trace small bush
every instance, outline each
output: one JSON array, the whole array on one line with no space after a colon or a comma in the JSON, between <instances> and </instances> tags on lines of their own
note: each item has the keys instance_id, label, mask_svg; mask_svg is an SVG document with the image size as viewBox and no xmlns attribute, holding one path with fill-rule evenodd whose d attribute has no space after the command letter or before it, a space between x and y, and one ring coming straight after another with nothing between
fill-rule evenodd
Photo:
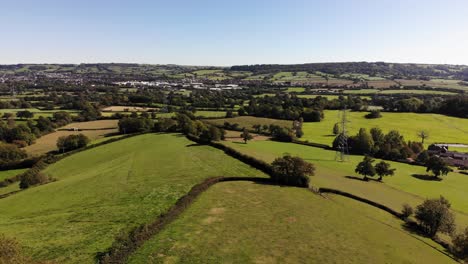
<instances>
[{"instance_id":1,"label":"small bush","mask_svg":"<svg viewBox=\"0 0 468 264\"><path fill-rule=\"evenodd\" d=\"M24 174L20 177L20 183L19 185L21 189L26 189L30 187L31 186L44 184L50 181L50 178L36 169L33 169L28 172Z\"/></svg>"},{"instance_id":2,"label":"small bush","mask_svg":"<svg viewBox=\"0 0 468 264\"><path fill-rule=\"evenodd\" d=\"M372 110L371 112L366 115L365 114L365 118L370 119L381 118L382 116L380 110Z\"/></svg>"},{"instance_id":3,"label":"small bush","mask_svg":"<svg viewBox=\"0 0 468 264\"><path fill-rule=\"evenodd\" d=\"M461 259L467 260L468 262L468 228L466 228L464 232L460 234L454 236L453 240L452 241L453 246L452 247L452 251L455 255Z\"/></svg>"},{"instance_id":4,"label":"small bush","mask_svg":"<svg viewBox=\"0 0 468 264\"><path fill-rule=\"evenodd\" d=\"M14 239L8 238L6 237L2 234L0 234L0 263L5 264L22 264L31 263L22 255L21 248L18 242Z\"/></svg>"},{"instance_id":5,"label":"small bush","mask_svg":"<svg viewBox=\"0 0 468 264\"><path fill-rule=\"evenodd\" d=\"M406 220L407 219L411 216L412 216L414 212L412 207L408 204L404 204L402 210L402 218Z\"/></svg>"}]
</instances>

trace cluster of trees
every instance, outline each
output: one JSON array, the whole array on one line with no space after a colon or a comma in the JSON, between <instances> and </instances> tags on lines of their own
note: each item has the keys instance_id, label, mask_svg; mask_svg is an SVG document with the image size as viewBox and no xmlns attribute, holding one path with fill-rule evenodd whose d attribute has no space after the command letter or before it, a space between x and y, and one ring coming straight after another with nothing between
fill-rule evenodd
<instances>
[{"instance_id":1,"label":"cluster of trees","mask_svg":"<svg viewBox=\"0 0 468 264\"><path fill-rule=\"evenodd\" d=\"M352 153L369 155L374 157L395 160L410 158L416 158L418 154L423 151L423 147L422 143L416 142L406 142L403 137L397 130L392 130L385 134L378 128L372 128L369 133L365 128L361 128L356 135L348 137L347 140L349 148ZM342 141L344 136L341 132L335 139L332 146L337 149Z\"/></svg>"},{"instance_id":2,"label":"cluster of trees","mask_svg":"<svg viewBox=\"0 0 468 264\"><path fill-rule=\"evenodd\" d=\"M315 166L312 164L305 161L299 157L294 157L289 155L285 155L285 156L275 159L272 164L273 172L272 178L276 183L295 186L302 187L309 187L309 177L314 175L315 171Z\"/></svg>"},{"instance_id":3,"label":"cluster of trees","mask_svg":"<svg viewBox=\"0 0 468 264\"><path fill-rule=\"evenodd\" d=\"M19 147L23 147L32 144L35 140L37 138L45 134L52 132L56 128L64 125L69 123L72 119L69 113L65 112L55 112L52 118L46 117L40 117L34 122L30 120L27 121L26 124L20 124L16 125L13 119L7 119L7 121L0 120L0 140L9 143L13 143L19 146Z\"/></svg>"},{"instance_id":4,"label":"cluster of trees","mask_svg":"<svg viewBox=\"0 0 468 264\"><path fill-rule=\"evenodd\" d=\"M367 176L372 177L376 175L380 176L379 177L378 180L382 182L382 178L386 176L390 176L394 175L395 171L395 169L390 168L390 164L384 161L381 161L374 166L373 163L375 160L368 156L365 156L363 160L359 163L358 164L355 170L355 172L360 174L364 176L364 180L366 181L368 180Z\"/></svg>"},{"instance_id":5,"label":"cluster of trees","mask_svg":"<svg viewBox=\"0 0 468 264\"><path fill-rule=\"evenodd\" d=\"M175 118L159 118L156 122L147 117L125 117L119 120L118 124L120 133L126 134L127 133L138 133L151 131L160 132L179 132L192 135L198 137L203 141L207 142L220 140L224 138L225 131L214 126L206 124L199 120L197 120L193 113L188 111L177 112Z\"/></svg>"},{"instance_id":6,"label":"cluster of trees","mask_svg":"<svg viewBox=\"0 0 468 264\"><path fill-rule=\"evenodd\" d=\"M428 113L436 113L459 117L466 118L468 117L468 96L459 95L455 97L448 98L444 97L440 97L429 95L416 97L401 96L375 97L372 99L374 104L381 106L387 111L394 112L405 112Z\"/></svg>"},{"instance_id":7,"label":"cluster of trees","mask_svg":"<svg viewBox=\"0 0 468 264\"><path fill-rule=\"evenodd\" d=\"M278 119L295 120L302 118L304 122L319 122L324 119L323 109L343 109L344 107L358 111L365 108L368 105L358 97L349 96L345 97L341 96L337 99L328 100L326 97L319 96L314 98L300 98L293 94L277 94L274 96L267 96L259 98L252 97L249 102L249 105L241 107L238 111L239 116L250 115L260 117L265 117Z\"/></svg>"},{"instance_id":8,"label":"cluster of trees","mask_svg":"<svg viewBox=\"0 0 468 264\"><path fill-rule=\"evenodd\" d=\"M451 205L449 201L441 195L439 198L433 199L427 199L421 204L417 206L415 210L410 206L406 204L403 207L402 213L403 217L408 218L414 214L414 218L416 219L417 228L426 235L431 238L435 238L438 233L443 233L452 236L452 244L449 249L454 255L463 260L468 260L468 227L461 233L455 233L456 228L454 216L450 209Z\"/></svg>"},{"instance_id":9,"label":"cluster of trees","mask_svg":"<svg viewBox=\"0 0 468 264\"><path fill-rule=\"evenodd\" d=\"M60 152L66 152L84 147L88 145L90 141L90 139L84 135L80 133L81 134L64 136L58 138L56 145Z\"/></svg>"},{"instance_id":10,"label":"cluster of trees","mask_svg":"<svg viewBox=\"0 0 468 264\"><path fill-rule=\"evenodd\" d=\"M0 164L3 163L7 163L16 161L24 159L27 157L27 153L23 150L19 148L18 149L18 145L1 143L0 146Z\"/></svg>"}]
</instances>

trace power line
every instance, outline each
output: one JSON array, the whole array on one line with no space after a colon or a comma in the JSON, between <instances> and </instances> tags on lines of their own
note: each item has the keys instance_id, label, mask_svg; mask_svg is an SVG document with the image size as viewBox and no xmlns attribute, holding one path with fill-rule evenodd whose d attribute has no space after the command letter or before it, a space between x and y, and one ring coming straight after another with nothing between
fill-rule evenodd
<instances>
[{"instance_id":1,"label":"power line","mask_svg":"<svg viewBox=\"0 0 468 264\"><path fill-rule=\"evenodd\" d=\"M349 160L349 149L348 142L347 125L350 121L347 118L347 112L346 105L343 110L339 112L339 116L341 117L341 124L339 136L338 140L339 140L335 157L335 160L340 162L344 162Z\"/></svg>"}]
</instances>

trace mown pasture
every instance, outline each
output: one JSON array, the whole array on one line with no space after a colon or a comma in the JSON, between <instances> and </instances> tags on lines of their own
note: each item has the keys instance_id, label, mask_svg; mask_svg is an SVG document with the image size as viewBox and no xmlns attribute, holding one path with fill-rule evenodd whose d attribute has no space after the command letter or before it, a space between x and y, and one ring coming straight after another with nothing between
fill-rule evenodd
<instances>
[{"instance_id":1,"label":"mown pasture","mask_svg":"<svg viewBox=\"0 0 468 264\"><path fill-rule=\"evenodd\" d=\"M264 174L226 155L221 151L211 147L194 144L181 135L171 134L147 134L126 139L74 154L48 167L44 173L58 180L54 182L29 189L0 200L0 208L9 208L0 214L0 232L9 237L16 237L24 247L26 253L39 260L53 260L59 263L94 263L94 258L97 252L101 252L109 248L118 232L128 232L131 228L151 221L170 207L194 185L207 178L218 176L252 176L267 177Z\"/></svg>"},{"instance_id":2,"label":"mown pasture","mask_svg":"<svg viewBox=\"0 0 468 264\"><path fill-rule=\"evenodd\" d=\"M405 232L401 226L401 221L386 213L359 203L352 204L340 197L325 199L305 189L289 187L283 187L245 182L223 182L213 186L200 196L194 204L176 220L142 246L131 258L128 263L309 263L457 263L439 251L443 249L430 240Z\"/></svg>"}]
</instances>

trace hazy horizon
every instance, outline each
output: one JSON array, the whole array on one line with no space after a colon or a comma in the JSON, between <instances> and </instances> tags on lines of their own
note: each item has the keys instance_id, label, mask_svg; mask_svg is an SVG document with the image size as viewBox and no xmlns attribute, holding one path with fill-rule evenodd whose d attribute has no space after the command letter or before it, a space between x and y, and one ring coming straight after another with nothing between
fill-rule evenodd
<instances>
[{"instance_id":1,"label":"hazy horizon","mask_svg":"<svg viewBox=\"0 0 468 264\"><path fill-rule=\"evenodd\" d=\"M468 24L468 2L460 0L438 1L434 0L422 1L385 0L381 1L360 0L304 1L300 0L284 1L242 0L227 3L212 0L192 1L89 1L70 2L54 0L37 1L20 0L5 2L0 12L0 22L4 27L0 44L0 64L44 64L120 63L193 65L198 66L225 66L253 64L302 64L306 63L380 61L393 63L436 64L468 65L468 53L464 50L468 45L468 36L465 29Z\"/></svg>"}]
</instances>

